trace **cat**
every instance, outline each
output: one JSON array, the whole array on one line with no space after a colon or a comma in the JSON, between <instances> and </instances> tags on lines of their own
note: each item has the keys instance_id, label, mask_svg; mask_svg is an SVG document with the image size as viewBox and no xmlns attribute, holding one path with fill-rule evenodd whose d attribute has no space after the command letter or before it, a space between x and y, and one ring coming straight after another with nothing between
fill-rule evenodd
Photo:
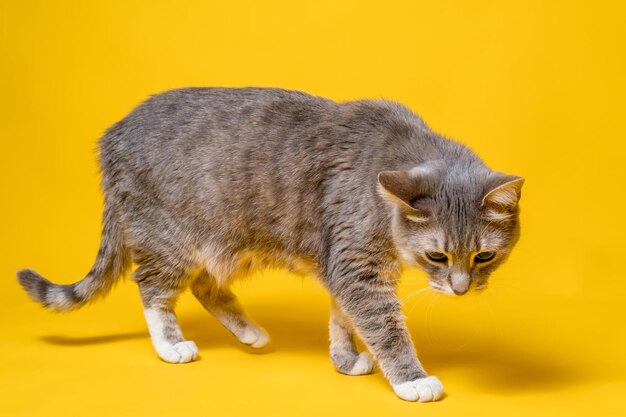
<instances>
[{"instance_id":1,"label":"cat","mask_svg":"<svg viewBox=\"0 0 626 417\"><path fill-rule=\"evenodd\" d=\"M434 133L415 113L399 103L383 100L364 100L341 103L295 91L267 88L185 88L154 95L105 132L98 145L104 197L103 229L100 248L93 267L83 280L70 285L55 285L30 269L18 271L19 282L32 298L53 311L73 310L106 293L135 262L134 280L138 285L152 342L159 357L169 363L186 363L198 358L195 342L184 339L173 311L177 296L188 287L203 306L243 343L257 349L269 343L267 332L247 317L228 284L253 269L275 266L318 277L331 294L330 331L330 359L339 372L350 375L370 374L375 368L374 357L397 395L404 400L424 402L441 399L444 387L435 376L429 376L419 362L404 320L396 290L403 265L415 266L427 271L432 289L453 296L486 289L488 276L506 259L519 237L519 203L523 178L492 171L467 147ZM357 351L353 341L357 334L371 353Z\"/></svg>"}]
</instances>

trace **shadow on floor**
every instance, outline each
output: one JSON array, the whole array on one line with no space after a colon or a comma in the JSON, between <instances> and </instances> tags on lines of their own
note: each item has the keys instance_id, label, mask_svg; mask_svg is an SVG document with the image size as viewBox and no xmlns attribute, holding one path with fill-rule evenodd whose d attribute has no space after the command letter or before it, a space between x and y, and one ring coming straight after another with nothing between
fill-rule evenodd
<instances>
[{"instance_id":1,"label":"shadow on floor","mask_svg":"<svg viewBox=\"0 0 626 417\"><path fill-rule=\"evenodd\" d=\"M136 332L127 333L85 337L61 335L52 335L41 337L40 340L50 344L64 346L83 346L97 344L102 344L118 342L127 340L148 338L148 331Z\"/></svg>"},{"instance_id":2,"label":"shadow on floor","mask_svg":"<svg viewBox=\"0 0 626 417\"><path fill-rule=\"evenodd\" d=\"M415 338L421 360L429 372L436 375L456 371L483 388L510 395L537 390L556 390L569 386L583 384L610 376L599 367L590 368L591 362L582 358L575 362L570 353L567 359L560 357L558 350L546 346L542 352L536 348L508 343L502 336L486 333L463 348L453 348ZM299 306L281 306L257 305L250 308L256 321L267 329L272 338L272 344L259 352L242 345L208 313L188 315L180 318L181 326L186 337L195 341L202 351L218 347L227 347L262 354L279 354L283 352L302 353L304 361L307 355L328 355L328 339L327 326L328 312L316 307L317 311L305 310ZM135 339L149 339L147 330L128 333L83 337L52 335L40 338L44 342L57 345L72 346L112 343ZM444 328L437 331L442 337L449 331L457 337L464 329ZM414 336L418 334L417 329L411 329Z\"/></svg>"},{"instance_id":3,"label":"shadow on floor","mask_svg":"<svg viewBox=\"0 0 626 417\"><path fill-rule=\"evenodd\" d=\"M558 349L550 350L549 346L542 352L534 348L507 344L506 340L499 339L487 334L473 342L463 349L438 348L434 345L427 345L419 348L421 361L432 374L458 371L471 380L473 384L479 385L483 388L496 392L511 394L533 391L557 390L569 386L584 384L607 376L600 373L597 369L586 366L589 362L582 358L576 362L568 354L568 359L560 358Z\"/></svg>"}]
</instances>

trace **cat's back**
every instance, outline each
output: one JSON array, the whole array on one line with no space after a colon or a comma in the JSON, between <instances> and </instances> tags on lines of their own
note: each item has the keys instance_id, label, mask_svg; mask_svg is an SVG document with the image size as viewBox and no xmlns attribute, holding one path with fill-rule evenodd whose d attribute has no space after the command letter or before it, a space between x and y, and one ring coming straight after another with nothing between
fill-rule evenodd
<instances>
[{"instance_id":1,"label":"cat's back","mask_svg":"<svg viewBox=\"0 0 626 417\"><path fill-rule=\"evenodd\" d=\"M139 177L167 182L183 176L193 179L203 176L207 181L227 177L235 180L242 176L281 182L286 188L294 182L322 181L328 167L352 166L360 169L355 175L371 177L379 165L392 166L396 160L408 157L406 150L419 130L419 136L431 136L428 129L417 115L401 104L385 100L362 100L339 103L303 92L273 88L239 88L195 87L170 90L154 95L138 106L126 117L111 127L100 141L100 161L105 180L114 173L130 178ZM420 153L426 153L432 144L420 139Z\"/></svg>"},{"instance_id":2,"label":"cat's back","mask_svg":"<svg viewBox=\"0 0 626 417\"><path fill-rule=\"evenodd\" d=\"M196 87L169 90L152 96L139 105L124 118L109 129L100 141L101 163L106 171L108 155L125 153L157 158L166 156L170 152L185 150L192 153L194 149L226 148L257 145L261 142L286 140L284 133L300 133L326 117L330 118L340 105L330 100L296 91L273 88L231 88Z\"/></svg>"},{"instance_id":3,"label":"cat's back","mask_svg":"<svg viewBox=\"0 0 626 417\"><path fill-rule=\"evenodd\" d=\"M338 104L330 100L310 95L303 92L273 88L255 88L251 87L239 88L193 87L169 90L152 96L134 109L122 122L130 123L155 128L162 128L181 123L186 126L190 127L195 123L216 123L215 127L226 128L237 126L218 125L236 119L243 122L255 116L271 113L275 114L296 108L312 113L318 110L327 111ZM267 118L267 122L273 121Z\"/></svg>"},{"instance_id":4,"label":"cat's back","mask_svg":"<svg viewBox=\"0 0 626 417\"><path fill-rule=\"evenodd\" d=\"M312 103L317 102L324 102L329 103L332 101L298 91L273 88L249 87L237 88L215 87L190 87L170 90L153 95L136 108L136 112L142 116L167 116L162 111L175 114L182 111L195 112L199 111L205 116L215 111L222 112L225 108L230 112L237 113L250 106L261 107L287 101L306 102Z\"/></svg>"}]
</instances>

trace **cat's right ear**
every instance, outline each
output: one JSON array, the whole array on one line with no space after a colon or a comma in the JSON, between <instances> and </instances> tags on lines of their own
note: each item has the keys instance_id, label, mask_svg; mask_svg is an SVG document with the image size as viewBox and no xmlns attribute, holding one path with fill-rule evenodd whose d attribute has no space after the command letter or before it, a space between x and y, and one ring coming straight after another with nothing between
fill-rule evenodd
<instances>
[{"instance_id":1,"label":"cat's right ear","mask_svg":"<svg viewBox=\"0 0 626 417\"><path fill-rule=\"evenodd\" d=\"M520 177L496 172L492 172L487 178L485 186L485 195L482 200L482 206L485 218L494 221L501 221L506 220L512 217L518 205L521 195L521 190L524 183L524 179Z\"/></svg>"},{"instance_id":2,"label":"cat's right ear","mask_svg":"<svg viewBox=\"0 0 626 417\"><path fill-rule=\"evenodd\" d=\"M434 172L424 168L418 167L408 171L401 170L397 171L383 171L378 174L378 188L380 193L385 199L407 211L407 217L415 221L427 221L430 212L426 204L422 204L424 200L432 195L434 178Z\"/></svg>"}]
</instances>

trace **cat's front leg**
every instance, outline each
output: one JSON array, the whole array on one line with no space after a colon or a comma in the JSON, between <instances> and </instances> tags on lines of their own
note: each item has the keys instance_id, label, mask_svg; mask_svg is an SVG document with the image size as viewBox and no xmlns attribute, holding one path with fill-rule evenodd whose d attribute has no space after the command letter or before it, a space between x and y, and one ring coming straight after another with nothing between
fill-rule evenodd
<instances>
[{"instance_id":1,"label":"cat's front leg","mask_svg":"<svg viewBox=\"0 0 626 417\"><path fill-rule=\"evenodd\" d=\"M354 344L354 337L352 325L349 320L341 310L334 299L332 300L331 306L329 326L330 346L330 356L333 363L338 372L352 376L369 374L373 372L375 366L375 362L369 352L358 352Z\"/></svg>"},{"instance_id":2,"label":"cat's front leg","mask_svg":"<svg viewBox=\"0 0 626 417\"><path fill-rule=\"evenodd\" d=\"M377 359L382 371L399 397L405 400L422 402L435 401L443 396L443 386L435 376L428 376L418 359L402 314L394 285L382 277L376 274L362 272L350 277L336 277L329 286L342 311L350 318L358 334Z\"/></svg>"}]
</instances>

